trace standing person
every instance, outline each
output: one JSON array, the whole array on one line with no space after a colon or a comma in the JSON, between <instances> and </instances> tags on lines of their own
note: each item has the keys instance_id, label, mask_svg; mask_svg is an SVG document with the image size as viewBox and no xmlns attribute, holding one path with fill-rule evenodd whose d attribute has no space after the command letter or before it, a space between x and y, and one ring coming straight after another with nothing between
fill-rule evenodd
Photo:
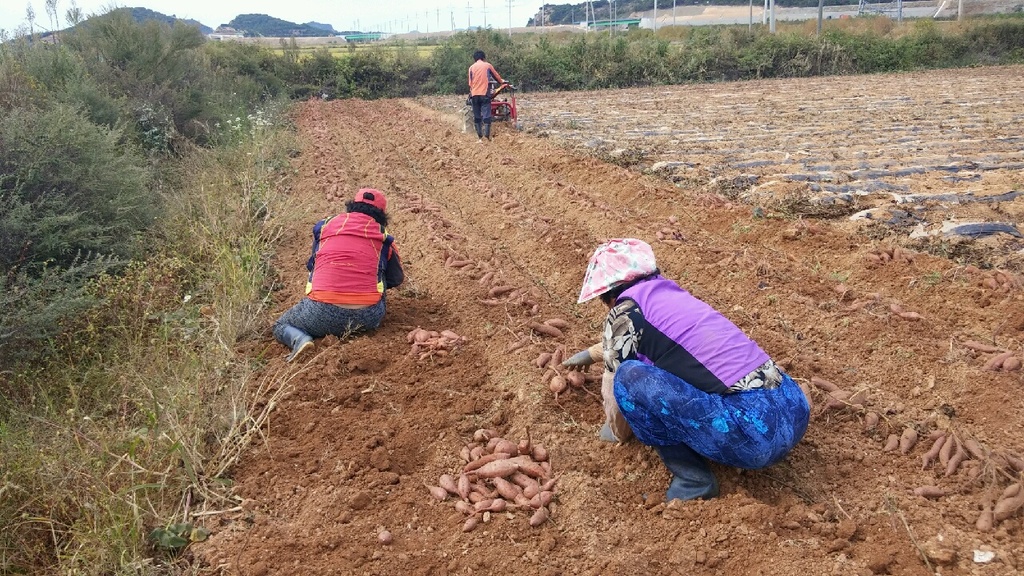
<instances>
[{"instance_id":1,"label":"standing person","mask_svg":"<svg viewBox=\"0 0 1024 576\"><path fill-rule=\"evenodd\" d=\"M485 136L489 142L491 139L491 127L492 119L490 102L493 96L494 83L501 84L505 83L494 67L485 60L485 53L478 49L473 55L475 63L468 68L468 81L475 128L478 138L478 143L482 143Z\"/></svg>"},{"instance_id":2,"label":"standing person","mask_svg":"<svg viewBox=\"0 0 1024 576\"><path fill-rule=\"evenodd\" d=\"M307 263L309 277L306 287L306 297L282 315L273 328L275 339L292 349L286 360L291 361L313 346L313 339L331 334L341 337L378 328L386 314L385 291L401 284L405 280L402 265L392 236L387 233L386 196L378 190L365 188L359 190L352 201L345 204L346 212L317 222L313 229L312 254Z\"/></svg>"},{"instance_id":3,"label":"standing person","mask_svg":"<svg viewBox=\"0 0 1024 576\"><path fill-rule=\"evenodd\" d=\"M651 246L638 239L614 239L599 246L589 261L578 303L598 297L609 307L599 354L594 347L576 354L562 363L570 368L580 368L595 362L602 354L605 366L602 388L606 419L599 438L612 442L624 441L632 436L655 449L673 476L665 500L717 497L720 488L707 460L745 469L761 469L782 460L802 437L808 424L810 406L802 389L752 340L720 313L659 273Z\"/></svg>"}]
</instances>

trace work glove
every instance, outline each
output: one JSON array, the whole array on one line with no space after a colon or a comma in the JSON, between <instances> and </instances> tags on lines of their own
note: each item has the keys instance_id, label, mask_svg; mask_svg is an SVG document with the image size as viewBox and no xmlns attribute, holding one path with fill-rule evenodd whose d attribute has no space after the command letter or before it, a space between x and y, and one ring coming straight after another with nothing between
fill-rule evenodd
<instances>
[{"instance_id":1,"label":"work glove","mask_svg":"<svg viewBox=\"0 0 1024 576\"><path fill-rule=\"evenodd\" d=\"M562 366L570 370L585 370L587 367L603 358L602 345L598 343L585 350L576 353L563 361Z\"/></svg>"}]
</instances>

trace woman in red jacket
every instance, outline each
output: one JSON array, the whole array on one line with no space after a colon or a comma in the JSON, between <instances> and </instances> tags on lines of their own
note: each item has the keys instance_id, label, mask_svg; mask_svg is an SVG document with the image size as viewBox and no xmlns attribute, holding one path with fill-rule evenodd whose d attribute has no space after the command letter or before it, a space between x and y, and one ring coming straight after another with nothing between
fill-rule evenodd
<instances>
[{"instance_id":1,"label":"woman in red jacket","mask_svg":"<svg viewBox=\"0 0 1024 576\"><path fill-rule=\"evenodd\" d=\"M306 297L282 315L273 328L275 339L292 349L286 360L291 361L313 346L313 339L332 334L340 337L375 329L381 324L386 311L385 290L402 284L404 274L393 237L387 233L386 198L378 189L359 189L354 199L346 204L346 212L317 222L313 229L312 254L306 265L310 273L306 288Z\"/></svg>"}]
</instances>

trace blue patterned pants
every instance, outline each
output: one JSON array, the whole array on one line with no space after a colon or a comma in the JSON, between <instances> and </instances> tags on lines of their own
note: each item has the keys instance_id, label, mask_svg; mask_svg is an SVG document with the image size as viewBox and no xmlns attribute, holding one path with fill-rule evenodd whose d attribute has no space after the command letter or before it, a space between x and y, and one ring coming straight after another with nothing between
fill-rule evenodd
<instances>
[{"instance_id":1,"label":"blue patterned pants","mask_svg":"<svg viewBox=\"0 0 1024 576\"><path fill-rule=\"evenodd\" d=\"M314 338L321 338L329 334L342 337L374 329L380 326L386 311L385 299L382 297L379 303L369 307L360 309L350 309L305 298L287 311L278 319L273 328L275 339L291 348L296 329Z\"/></svg>"}]
</instances>

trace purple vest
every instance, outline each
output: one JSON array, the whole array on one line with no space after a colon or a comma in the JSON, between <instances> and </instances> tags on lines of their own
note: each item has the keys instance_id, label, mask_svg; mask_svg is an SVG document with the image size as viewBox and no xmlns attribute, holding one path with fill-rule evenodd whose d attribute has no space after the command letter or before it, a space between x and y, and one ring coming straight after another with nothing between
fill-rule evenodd
<instances>
[{"instance_id":1,"label":"purple vest","mask_svg":"<svg viewBox=\"0 0 1024 576\"><path fill-rule=\"evenodd\" d=\"M623 291L618 300L631 299L636 302L648 324L663 336L675 343L702 366L704 370L691 370L695 374L675 374L684 380L701 377L696 372L712 375L726 387L732 386L755 369L769 360L769 356L741 330L723 315L670 280L658 276ZM660 367L671 368L659 365L658 350L665 351L664 345L645 346L643 340L652 335L645 334L638 348L640 361Z\"/></svg>"}]
</instances>

